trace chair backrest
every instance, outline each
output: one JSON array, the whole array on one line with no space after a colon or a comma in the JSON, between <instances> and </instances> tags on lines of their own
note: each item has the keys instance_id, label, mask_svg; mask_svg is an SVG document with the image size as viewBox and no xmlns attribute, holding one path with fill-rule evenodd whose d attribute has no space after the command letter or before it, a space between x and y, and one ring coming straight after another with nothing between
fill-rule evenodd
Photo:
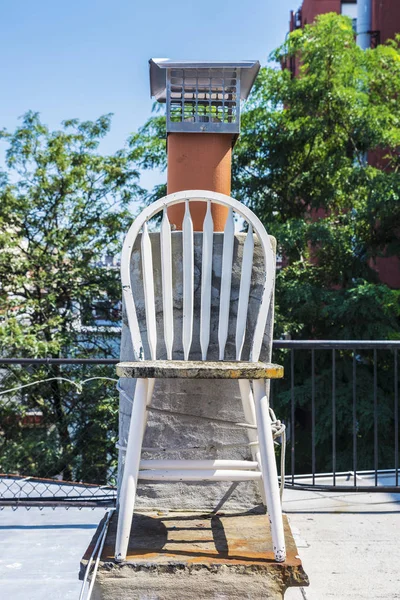
<instances>
[{"instance_id":1,"label":"chair backrest","mask_svg":"<svg viewBox=\"0 0 400 600\"><path fill-rule=\"evenodd\" d=\"M235 359L241 361L246 329L253 261L254 243L254 232L257 236L262 248L265 276L260 303L251 342L249 359L254 362L259 359L274 287L275 273L275 257L270 239L261 222L252 211L241 203L223 194L200 190L190 190L168 195L148 206L135 220L129 230L124 242L121 261L121 271L122 285L134 356L137 361L146 358L157 360L156 303L154 281L154 270L151 241L147 222L158 213L163 212L160 234L160 246L162 293L163 330L167 359L172 360L174 331L173 264L175 259L172 255L172 233L167 211L168 206L185 202L185 211L182 228L182 264L183 278L182 345L184 359L188 360L193 338L194 300L194 258L195 250L193 226L190 211L191 201L205 200L208 204L203 225L201 268L200 329L200 343L202 360L206 360L210 341L212 278L212 264L214 236L211 204L219 204L229 208L223 236L221 279L219 298L218 337L219 359L224 361L230 319L236 318L235 337ZM134 292L131 277L131 260L136 238L141 233L141 257L147 337L150 356L144 357L144 348L134 300ZM248 232L243 248L237 313L234 317L230 310L233 252L235 235L234 226L234 212L239 215L248 223Z\"/></svg>"}]
</instances>

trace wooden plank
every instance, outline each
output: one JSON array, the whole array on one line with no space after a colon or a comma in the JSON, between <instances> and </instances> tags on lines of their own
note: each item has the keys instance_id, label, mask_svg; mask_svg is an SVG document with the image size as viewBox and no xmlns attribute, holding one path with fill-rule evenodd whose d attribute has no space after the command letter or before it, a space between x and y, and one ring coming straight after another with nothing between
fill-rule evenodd
<instances>
[{"instance_id":1,"label":"wooden plank","mask_svg":"<svg viewBox=\"0 0 400 600\"><path fill-rule=\"evenodd\" d=\"M224 362L202 361L188 361L184 360L165 361L157 360L153 361L122 362L117 364L116 369L118 377L141 378L180 378L213 379L258 379L279 378L283 378L283 367L275 364L258 362L254 363L243 361Z\"/></svg>"},{"instance_id":2,"label":"wooden plank","mask_svg":"<svg viewBox=\"0 0 400 600\"><path fill-rule=\"evenodd\" d=\"M252 346L250 354L250 361L258 361L260 354L268 317L271 307L271 303L272 295L275 283L275 278L276 258L271 246L271 242L268 238L265 242L261 239L263 246L265 261L265 271L266 273L261 305L258 313L256 325L253 336ZM269 354L270 355L272 347L272 340L270 341ZM269 318L274 319L273 311ZM265 229L262 234L266 234Z\"/></svg>"},{"instance_id":3,"label":"wooden plank","mask_svg":"<svg viewBox=\"0 0 400 600\"><path fill-rule=\"evenodd\" d=\"M248 231L244 245L241 269L241 276L236 327L236 360L240 360L245 338L247 318L249 298L252 270L254 246L254 241L252 225L249 222Z\"/></svg>"},{"instance_id":4,"label":"wooden plank","mask_svg":"<svg viewBox=\"0 0 400 600\"><path fill-rule=\"evenodd\" d=\"M213 242L213 222L211 210L211 201L207 201L207 210L203 225L202 263L201 298L200 331L200 342L202 354L202 359L206 361L210 335L211 296L212 272Z\"/></svg>"},{"instance_id":5,"label":"wooden plank","mask_svg":"<svg viewBox=\"0 0 400 600\"><path fill-rule=\"evenodd\" d=\"M256 379L253 383L257 425L257 429L259 438L259 447L262 476L267 504L268 514L270 518L272 534L274 545L275 559L279 562L283 562L286 557L285 541L282 518L282 513L278 481L278 476L275 455L274 443L271 426L271 419L269 409L269 403L264 382Z\"/></svg>"},{"instance_id":6,"label":"wooden plank","mask_svg":"<svg viewBox=\"0 0 400 600\"><path fill-rule=\"evenodd\" d=\"M163 470L147 470L139 471L139 480L154 480L177 481L252 481L261 480L261 473L256 471L236 470Z\"/></svg>"},{"instance_id":7,"label":"wooden plank","mask_svg":"<svg viewBox=\"0 0 400 600\"><path fill-rule=\"evenodd\" d=\"M163 307L164 337L168 360L172 360L172 353L174 334L173 307L172 265L171 236L171 229L166 207L164 209L161 227L160 241L161 253L162 283Z\"/></svg>"},{"instance_id":8,"label":"wooden plank","mask_svg":"<svg viewBox=\"0 0 400 600\"><path fill-rule=\"evenodd\" d=\"M150 355L153 360L156 360L157 339L155 306L154 287L153 265L151 241L149 236L147 222L143 224L141 244L142 266L144 292L146 319L148 343L150 351Z\"/></svg>"},{"instance_id":9,"label":"wooden plank","mask_svg":"<svg viewBox=\"0 0 400 600\"><path fill-rule=\"evenodd\" d=\"M224 360L226 342L228 335L229 320L231 287L232 267L234 240L234 226L233 211L230 206L224 231L223 252L220 297L219 319L218 330L219 354L219 360Z\"/></svg>"},{"instance_id":10,"label":"wooden plank","mask_svg":"<svg viewBox=\"0 0 400 600\"><path fill-rule=\"evenodd\" d=\"M177 459L142 459L140 462L140 470L165 469L169 469L173 470L178 469L184 470L197 469L203 470L212 469L223 469L246 470L258 469L258 462L254 461L242 460L216 459L189 459L185 460Z\"/></svg>"},{"instance_id":11,"label":"wooden plank","mask_svg":"<svg viewBox=\"0 0 400 600\"><path fill-rule=\"evenodd\" d=\"M147 417L146 408L148 388L148 384L147 380L139 380L136 385L129 430L127 449L125 456L125 463L119 498L119 505L118 524L115 551L116 560L123 560L126 556L130 533L135 502L139 467L140 463L142 441Z\"/></svg>"},{"instance_id":12,"label":"wooden plank","mask_svg":"<svg viewBox=\"0 0 400 600\"><path fill-rule=\"evenodd\" d=\"M183 331L182 335L184 359L188 360L192 342L193 326L194 290L194 252L193 225L190 213L189 202L187 199L185 205L185 212L183 222Z\"/></svg>"}]
</instances>

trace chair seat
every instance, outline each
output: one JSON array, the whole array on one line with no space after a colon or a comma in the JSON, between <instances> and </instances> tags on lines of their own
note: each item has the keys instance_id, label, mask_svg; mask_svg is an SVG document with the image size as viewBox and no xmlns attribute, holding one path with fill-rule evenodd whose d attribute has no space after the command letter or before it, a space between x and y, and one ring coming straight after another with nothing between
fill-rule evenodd
<instances>
[{"instance_id":1,"label":"chair seat","mask_svg":"<svg viewBox=\"0 0 400 600\"><path fill-rule=\"evenodd\" d=\"M164 361L160 360L156 361L146 361L124 362L118 363L116 367L117 375L122 378L139 378L137 379L168 378L209 379L275 379L282 378L284 373L283 367L276 364L257 362L234 361L230 362L220 361Z\"/></svg>"}]
</instances>

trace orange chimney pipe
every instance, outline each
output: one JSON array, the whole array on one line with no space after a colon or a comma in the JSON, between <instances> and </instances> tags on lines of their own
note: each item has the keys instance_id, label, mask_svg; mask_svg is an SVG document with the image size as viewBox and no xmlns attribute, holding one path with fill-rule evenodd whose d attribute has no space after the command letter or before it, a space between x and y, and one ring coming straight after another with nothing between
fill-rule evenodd
<instances>
[{"instance_id":1,"label":"orange chimney pipe","mask_svg":"<svg viewBox=\"0 0 400 600\"><path fill-rule=\"evenodd\" d=\"M192 189L206 190L231 195L231 174L232 138L231 134L209 133L205 134L191 133L169 133L168 140L167 194ZM193 223L194 231L202 231L207 204L203 201L191 203L191 215ZM214 226L214 231L223 231L228 213L228 208L213 204L212 211ZM184 212L184 203L172 206L168 210L169 220L178 230L182 228L182 223Z\"/></svg>"}]
</instances>

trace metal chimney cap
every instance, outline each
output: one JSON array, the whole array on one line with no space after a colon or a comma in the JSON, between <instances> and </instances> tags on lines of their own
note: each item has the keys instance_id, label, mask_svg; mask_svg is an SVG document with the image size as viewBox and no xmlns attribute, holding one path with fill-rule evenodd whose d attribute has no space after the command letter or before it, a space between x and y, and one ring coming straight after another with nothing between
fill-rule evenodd
<instances>
[{"instance_id":1,"label":"metal chimney cap","mask_svg":"<svg viewBox=\"0 0 400 600\"><path fill-rule=\"evenodd\" d=\"M158 102L166 102L166 73L167 69L216 69L229 68L240 69L240 99L245 100L248 96L259 71L261 62L252 60L234 62L214 61L176 61L165 58L153 58L149 60L150 70L150 83L151 97L155 97Z\"/></svg>"}]
</instances>

